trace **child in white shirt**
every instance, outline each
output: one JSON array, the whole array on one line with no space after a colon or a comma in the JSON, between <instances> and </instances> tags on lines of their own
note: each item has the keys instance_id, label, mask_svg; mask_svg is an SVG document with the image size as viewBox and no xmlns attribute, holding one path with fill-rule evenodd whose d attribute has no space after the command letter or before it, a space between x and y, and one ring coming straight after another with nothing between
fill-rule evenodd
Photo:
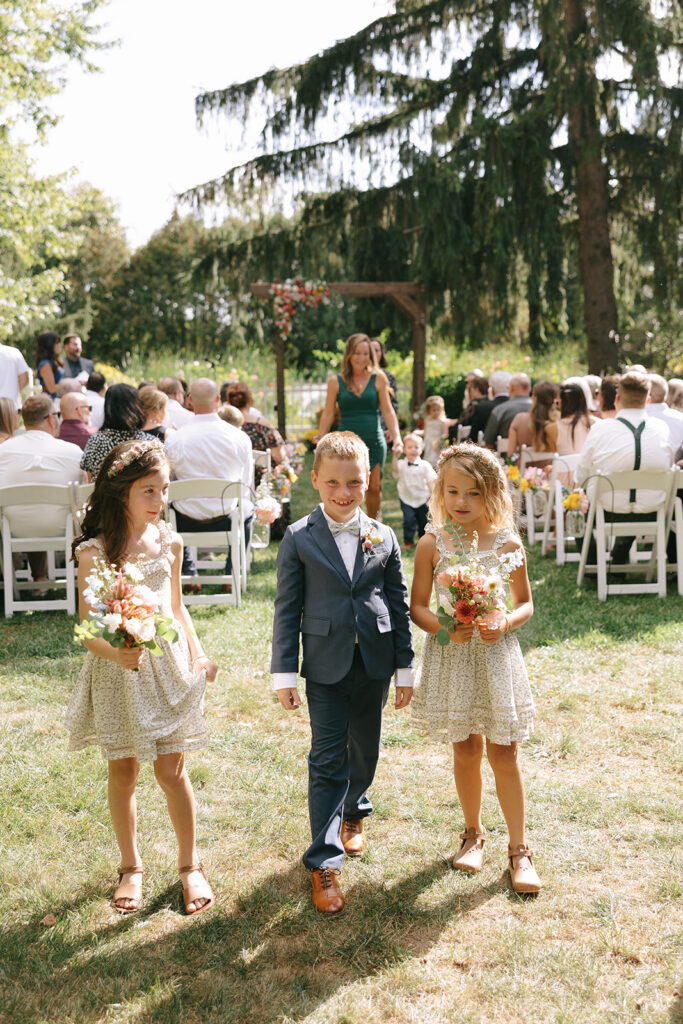
<instances>
[{"instance_id":1,"label":"child in white shirt","mask_svg":"<svg viewBox=\"0 0 683 1024\"><path fill-rule=\"evenodd\" d=\"M410 433L404 439L404 459L399 460L395 452L392 462L392 474L397 480L397 487L403 518L403 551L412 550L414 535L417 529L418 538L424 535L428 512L428 503L436 478L435 470L427 461L421 458L423 447L423 440L418 434Z\"/></svg>"}]
</instances>

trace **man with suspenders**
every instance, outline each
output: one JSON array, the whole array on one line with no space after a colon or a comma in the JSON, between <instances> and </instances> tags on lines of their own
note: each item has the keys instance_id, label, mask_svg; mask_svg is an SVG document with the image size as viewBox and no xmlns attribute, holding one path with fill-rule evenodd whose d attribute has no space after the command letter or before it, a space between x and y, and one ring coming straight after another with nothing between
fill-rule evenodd
<instances>
[{"instance_id":1,"label":"man with suspenders","mask_svg":"<svg viewBox=\"0 0 683 1024\"><path fill-rule=\"evenodd\" d=\"M663 421L647 416L646 407L649 399L650 381L645 373L630 371L621 377L617 389L616 405L617 415L614 419L598 420L591 429L575 471L575 479L578 486L585 486L590 498L593 488L591 479L598 471L605 474L640 469L652 471L672 468L674 454L667 425ZM660 495L655 491L616 491L613 496L612 508L604 514L608 521L625 521L654 517ZM612 563L626 563L634 537L617 537L612 554Z\"/></svg>"}]
</instances>

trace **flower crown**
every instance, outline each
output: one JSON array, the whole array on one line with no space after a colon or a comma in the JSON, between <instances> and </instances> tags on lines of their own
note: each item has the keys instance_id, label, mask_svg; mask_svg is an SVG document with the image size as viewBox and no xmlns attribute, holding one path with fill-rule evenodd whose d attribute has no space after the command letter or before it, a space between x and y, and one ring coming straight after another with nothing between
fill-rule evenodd
<instances>
[{"instance_id":1,"label":"flower crown","mask_svg":"<svg viewBox=\"0 0 683 1024\"><path fill-rule=\"evenodd\" d=\"M501 462L495 453L489 449L481 447L469 441L465 441L451 446L442 450L437 463L437 472L448 461L457 454L464 454L485 463L490 467L496 469L502 482L507 485L507 477L505 471Z\"/></svg>"},{"instance_id":2,"label":"flower crown","mask_svg":"<svg viewBox=\"0 0 683 1024\"><path fill-rule=\"evenodd\" d=\"M115 460L110 467L107 473L108 478L112 478L133 462L143 455L151 451L164 452L163 444L156 440L144 440L135 443Z\"/></svg>"}]
</instances>

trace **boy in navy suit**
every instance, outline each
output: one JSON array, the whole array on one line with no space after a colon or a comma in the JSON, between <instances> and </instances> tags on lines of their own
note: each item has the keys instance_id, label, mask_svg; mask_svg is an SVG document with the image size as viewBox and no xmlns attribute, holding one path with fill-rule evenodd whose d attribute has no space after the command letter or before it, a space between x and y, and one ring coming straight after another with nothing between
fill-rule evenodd
<instances>
[{"instance_id":1,"label":"boy in navy suit","mask_svg":"<svg viewBox=\"0 0 683 1024\"><path fill-rule=\"evenodd\" d=\"M367 791L373 779L379 753L382 712L387 699L391 677L396 672L396 708L406 707L412 698L414 658L407 591L397 539L389 527L369 519L360 509L369 481L369 455L365 443L352 432L334 432L323 437L316 450L311 482L322 498L320 507L288 528L279 550L271 669L280 702L285 709L298 708L301 703L296 684L299 656L299 634L303 641L302 675L305 679L312 738L309 763L309 811L312 840L302 859L312 873L313 903L321 913L338 914L345 906L337 878L345 855L360 856L365 848L363 821L373 810Z\"/></svg>"}]
</instances>

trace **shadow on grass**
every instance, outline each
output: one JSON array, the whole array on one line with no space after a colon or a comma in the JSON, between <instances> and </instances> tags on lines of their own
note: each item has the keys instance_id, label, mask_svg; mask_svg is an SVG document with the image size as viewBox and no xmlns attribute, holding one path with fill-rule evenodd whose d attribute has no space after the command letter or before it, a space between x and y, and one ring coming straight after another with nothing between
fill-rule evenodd
<instances>
[{"instance_id":1,"label":"shadow on grass","mask_svg":"<svg viewBox=\"0 0 683 1024\"><path fill-rule=\"evenodd\" d=\"M306 1017L343 987L400 965L405 959L426 954L446 927L481 906L504 888L503 882L485 888L454 874L441 859L389 886L364 877L353 881L353 870L345 873L347 908L341 918L325 919L312 908L308 874L300 865L270 875L225 910L226 897L219 893L217 908L169 927L168 908L180 908L180 885L159 892L140 912L70 940L68 934L49 933L35 921L20 927L3 929L0 952L6 966L4 1008L12 1021L75 1020L88 1024L103 1020L112 1004L135 1008L135 1020L141 1024L214 1021L259 1024L279 1020L297 1021ZM69 902L54 910L58 920L65 920L102 893L88 886ZM146 934L158 923L158 936ZM115 940L127 932L125 946ZM452 877L452 885L442 885L447 874Z\"/></svg>"}]
</instances>

